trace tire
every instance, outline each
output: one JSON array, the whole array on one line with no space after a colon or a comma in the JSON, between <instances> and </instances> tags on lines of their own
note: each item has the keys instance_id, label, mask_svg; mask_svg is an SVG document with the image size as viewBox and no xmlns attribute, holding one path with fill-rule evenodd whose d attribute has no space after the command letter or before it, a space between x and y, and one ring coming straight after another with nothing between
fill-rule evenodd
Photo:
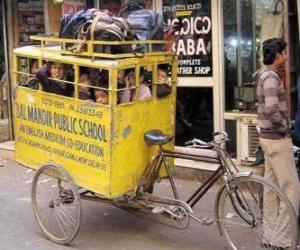
<instances>
[{"instance_id":1,"label":"tire","mask_svg":"<svg viewBox=\"0 0 300 250\"><path fill-rule=\"evenodd\" d=\"M75 239L80 227L81 215L81 208L80 197L76 189L76 187L72 179L66 171L62 168L53 164L49 164L43 166L37 170L33 180L31 195L34 215L39 226L47 238L52 241L59 244L68 244Z\"/></svg>"},{"instance_id":2,"label":"tire","mask_svg":"<svg viewBox=\"0 0 300 250\"><path fill-rule=\"evenodd\" d=\"M236 177L229 185L231 192L229 192L225 184L220 189L216 199L216 220L222 234L231 248L236 250L241 249L245 250L249 249L278 249L272 247L276 246L287 247L283 249L296 249L298 237L297 217L293 208L286 196L282 193L278 187L268 182L263 178L259 176L252 175L247 177ZM278 211L270 215L270 210L268 204L270 204L263 194L267 192L273 195L274 200L279 202L281 211L286 211L283 217L279 215ZM282 227L286 227L286 234L281 231ZM264 213L269 215L264 217Z\"/></svg>"}]
</instances>

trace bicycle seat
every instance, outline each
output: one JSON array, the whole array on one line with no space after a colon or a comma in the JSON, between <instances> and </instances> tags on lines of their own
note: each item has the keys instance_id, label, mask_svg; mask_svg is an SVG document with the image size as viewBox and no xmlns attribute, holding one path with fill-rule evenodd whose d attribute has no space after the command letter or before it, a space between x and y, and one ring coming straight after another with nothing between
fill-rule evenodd
<instances>
[{"instance_id":1,"label":"bicycle seat","mask_svg":"<svg viewBox=\"0 0 300 250\"><path fill-rule=\"evenodd\" d=\"M144 139L147 144L147 145L151 146L152 145L163 145L169 142L173 139L173 136L163 134L162 131L158 130L148 130L144 135Z\"/></svg>"}]
</instances>

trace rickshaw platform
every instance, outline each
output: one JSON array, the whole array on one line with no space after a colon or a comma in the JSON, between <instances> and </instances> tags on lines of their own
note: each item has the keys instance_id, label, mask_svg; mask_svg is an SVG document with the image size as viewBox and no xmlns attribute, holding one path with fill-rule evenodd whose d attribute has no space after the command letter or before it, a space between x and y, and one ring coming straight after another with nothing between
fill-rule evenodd
<instances>
[{"instance_id":1,"label":"rickshaw platform","mask_svg":"<svg viewBox=\"0 0 300 250\"><path fill-rule=\"evenodd\" d=\"M214 163L198 162L198 163L191 160L176 159L175 164L174 175L178 178L193 181L203 182L205 180L218 168L218 164ZM15 145L14 141L8 141L6 142L0 143L0 165L3 160L13 160L14 162L14 157ZM239 163L235 161L236 166L238 167L239 171L244 172L251 171L255 174L259 175L263 175L264 170L264 166L263 164L254 167L250 167L251 163L247 162L243 162Z\"/></svg>"}]
</instances>

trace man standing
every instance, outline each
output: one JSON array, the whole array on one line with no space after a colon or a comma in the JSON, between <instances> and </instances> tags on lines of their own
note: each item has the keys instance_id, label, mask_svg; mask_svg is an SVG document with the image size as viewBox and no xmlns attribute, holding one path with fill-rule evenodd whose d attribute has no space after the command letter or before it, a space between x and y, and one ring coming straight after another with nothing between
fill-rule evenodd
<instances>
[{"instance_id":1,"label":"man standing","mask_svg":"<svg viewBox=\"0 0 300 250\"><path fill-rule=\"evenodd\" d=\"M273 38L263 41L263 60L264 66L253 75L257 88L256 92L258 100L257 122L259 134L259 142L264 152L265 160L265 178L270 181L278 185L283 192L289 199L295 210L298 214L300 187L293 154L292 141L290 137L290 123L288 110L286 100L284 84L279 75L277 69L285 64L287 57L286 43L282 39L276 38ZM274 239L269 239L265 232L264 243L278 247L277 249L284 249L289 246L284 240L288 241L289 237L288 232L289 225L288 224L290 219L273 195L265 191L264 198L264 224L266 220L277 221L280 226L279 232L282 237Z\"/></svg>"}]
</instances>

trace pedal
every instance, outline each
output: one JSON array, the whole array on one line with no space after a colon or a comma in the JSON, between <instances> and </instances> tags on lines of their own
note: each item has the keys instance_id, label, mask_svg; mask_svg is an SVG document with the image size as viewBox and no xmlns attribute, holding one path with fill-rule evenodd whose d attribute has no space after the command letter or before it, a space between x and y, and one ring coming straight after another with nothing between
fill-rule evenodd
<instances>
[{"instance_id":1,"label":"pedal","mask_svg":"<svg viewBox=\"0 0 300 250\"><path fill-rule=\"evenodd\" d=\"M161 214L165 212L165 211L164 207L156 207L152 209L152 212L155 214Z\"/></svg>"},{"instance_id":2,"label":"pedal","mask_svg":"<svg viewBox=\"0 0 300 250\"><path fill-rule=\"evenodd\" d=\"M176 206L168 206L168 208L161 206L159 206L152 209L152 211L153 213L158 214L169 213L167 214L175 215L170 211Z\"/></svg>"},{"instance_id":3,"label":"pedal","mask_svg":"<svg viewBox=\"0 0 300 250\"><path fill-rule=\"evenodd\" d=\"M204 225L209 225L213 223L214 219L211 217L207 217L199 218L191 214L189 214L190 217L196 221Z\"/></svg>"}]
</instances>

